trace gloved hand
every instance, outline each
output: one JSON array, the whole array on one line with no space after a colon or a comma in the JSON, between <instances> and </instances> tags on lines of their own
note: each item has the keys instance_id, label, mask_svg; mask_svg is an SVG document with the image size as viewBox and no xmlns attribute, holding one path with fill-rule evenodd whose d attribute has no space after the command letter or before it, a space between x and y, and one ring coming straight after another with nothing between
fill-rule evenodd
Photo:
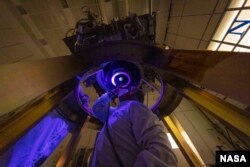
<instances>
[{"instance_id":1,"label":"gloved hand","mask_svg":"<svg viewBox=\"0 0 250 167\"><path fill-rule=\"evenodd\" d=\"M123 88L119 89L118 93L118 97L122 96L123 95L128 93L133 94L135 91L136 93L137 88L132 86L127 89L125 89Z\"/></svg>"},{"instance_id":2,"label":"gloved hand","mask_svg":"<svg viewBox=\"0 0 250 167\"><path fill-rule=\"evenodd\" d=\"M123 95L128 93L130 91L127 89L119 89L118 93L118 97L122 96Z\"/></svg>"},{"instance_id":3,"label":"gloved hand","mask_svg":"<svg viewBox=\"0 0 250 167\"><path fill-rule=\"evenodd\" d=\"M107 93L109 98L112 99L116 97L117 96L118 96L119 91L119 87L116 88L111 91Z\"/></svg>"}]
</instances>

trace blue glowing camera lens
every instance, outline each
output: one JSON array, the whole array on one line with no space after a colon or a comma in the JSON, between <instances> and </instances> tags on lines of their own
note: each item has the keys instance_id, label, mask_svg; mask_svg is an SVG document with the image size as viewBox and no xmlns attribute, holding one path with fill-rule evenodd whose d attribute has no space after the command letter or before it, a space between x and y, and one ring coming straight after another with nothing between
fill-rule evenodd
<instances>
[{"instance_id":1,"label":"blue glowing camera lens","mask_svg":"<svg viewBox=\"0 0 250 167\"><path fill-rule=\"evenodd\" d=\"M129 74L125 72L118 72L114 74L111 79L111 83L115 86L119 86L124 87L128 86L131 82L131 78Z\"/></svg>"}]
</instances>

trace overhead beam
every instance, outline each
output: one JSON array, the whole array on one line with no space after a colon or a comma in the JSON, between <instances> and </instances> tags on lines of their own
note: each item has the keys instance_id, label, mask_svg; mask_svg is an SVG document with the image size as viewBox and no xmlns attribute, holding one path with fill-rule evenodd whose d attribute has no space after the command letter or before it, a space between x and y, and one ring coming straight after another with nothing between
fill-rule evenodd
<instances>
[{"instance_id":1,"label":"overhead beam","mask_svg":"<svg viewBox=\"0 0 250 167\"><path fill-rule=\"evenodd\" d=\"M249 66L250 60L250 53L234 52L219 52L209 51L187 50L164 50L164 54L170 59L162 68L163 69L171 72L176 75L184 79L195 83L206 88L207 88L243 103L250 106L250 70Z\"/></svg>"},{"instance_id":2,"label":"overhead beam","mask_svg":"<svg viewBox=\"0 0 250 167\"><path fill-rule=\"evenodd\" d=\"M101 45L89 47L89 57L95 57L95 61L92 62L96 64L104 61L120 60L128 60L151 65L156 67L164 71L168 71L188 81L192 82L236 100L250 106L250 70L249 66L250 60L250 53L234 52L220 52L210 51L188 50L177 50L173 49L167 50L162 49L152 46L132 41L115 41L111 42L105 43Z\"/></svg>"},{"instance_id":3,"label":"overhead beam","mask_svg":"<svg viewBox=\"0 0 250 167\"><path fill-rule=\"evenodd\" d=\"M33 61L21 62L20 63L4 65L0 66L0 98L1 96L0 105L0 116L14 110L19 107L36 98L49 90L66 81L72 78L86 69L91 66L91 64L88 59L84 60L78 57L70 56L64 56L66 57L61 57L45 59Z\"/></svg>"}]
</instances>

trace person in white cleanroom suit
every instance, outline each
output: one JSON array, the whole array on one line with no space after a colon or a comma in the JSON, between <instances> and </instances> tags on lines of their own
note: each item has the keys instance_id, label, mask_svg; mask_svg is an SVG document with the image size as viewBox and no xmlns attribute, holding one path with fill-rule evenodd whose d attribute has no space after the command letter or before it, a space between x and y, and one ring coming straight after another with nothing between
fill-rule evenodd
<instances>
[{"instance_id":1,"label":"person in white cleanroom suit","mask_svg":"<svg viewBox=\"0 0 250 167\"><path fill-rule=\"evenodd\" d=\"M119 92L119 104L117 108L109 107L109 102L112 100L113 92L106 93L97 99L92 108L94 117L95 116L105 124L102 129L97 138L91 164L92 167L133 167L164 167L175 166L178 164L175 156L171 149L170 145L162 126L159 122L159 120L155 114L142 103L137 100L143 100L143 95L138 90L133 92Z\"/></svg>"}]
</instances>

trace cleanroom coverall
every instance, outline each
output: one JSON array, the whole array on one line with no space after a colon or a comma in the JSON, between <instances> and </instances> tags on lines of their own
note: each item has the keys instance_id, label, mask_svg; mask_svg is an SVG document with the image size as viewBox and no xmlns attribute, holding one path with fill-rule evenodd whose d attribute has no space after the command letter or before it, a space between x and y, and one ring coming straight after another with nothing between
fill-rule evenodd
<instances>
[{"instance_id":1,"label":"cleanroom coverall","mask_svg":"<svg viewBox=\"0 0 250 167\"><path fill-rule=\"evenodd\" d=\"M108 107L111 100L107 92L105 93L95 102L92 108L94 116L101 120L104 124L108 122L108 127L111 139L113 141L113 145L122 163L122 166L115 156L115 152L107 135L106 126L104 125L98 137L96 142L91 164L92 167L117 167L121 166L128 167L163 167L176 166L177 162L176 158L170 147L170 145L166 135L163 130L163 128L155 114L140 102L134 101L124 101L119 104L117 108ZM109 117L107 122L106 121L108 111L109 109Z\"/></svg>"}]
</instances>

